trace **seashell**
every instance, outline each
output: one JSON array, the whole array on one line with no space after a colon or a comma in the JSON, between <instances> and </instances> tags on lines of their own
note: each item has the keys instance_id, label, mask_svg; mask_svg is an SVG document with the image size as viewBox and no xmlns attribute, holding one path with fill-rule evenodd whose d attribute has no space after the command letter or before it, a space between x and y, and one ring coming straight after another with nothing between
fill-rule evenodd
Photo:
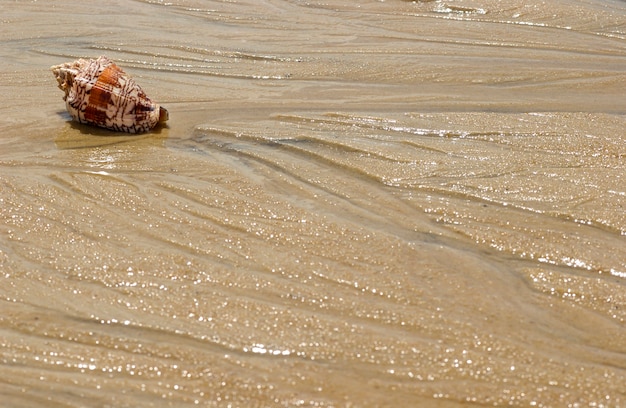
<instances>
[{"instance_id":1,"label":"seashell","mask_svg":"<svg viewBox=\"0 0 626 408\"><path fill-rule=\"evenodd\" d=\"M159 123L163 123L168 120L168 111L150 100L140 86L127 74L107 57L101 56L96 59L82 59L50 67L58 82L59 88L65 92L66 107L73 119L79 122L93 125L117 131L132 133L140 133L148 131Z\"/></svg>"}]
</instances>

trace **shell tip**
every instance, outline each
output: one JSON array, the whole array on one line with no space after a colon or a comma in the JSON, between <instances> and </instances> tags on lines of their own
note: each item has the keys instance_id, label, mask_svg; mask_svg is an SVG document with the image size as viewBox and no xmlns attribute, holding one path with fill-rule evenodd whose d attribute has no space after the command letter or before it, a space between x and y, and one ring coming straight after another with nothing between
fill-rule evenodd
<instances>
[{"instance_id":1,"label":"shell tip","mask_svg":"<svg viewBox=\"0 0 626 408\"><path fill-rule=\"evenodd\" d=\"M169 118L169 113L166 108L160 107L159 116L159 123L165 123Z\"/></svg>"}]
</instances>

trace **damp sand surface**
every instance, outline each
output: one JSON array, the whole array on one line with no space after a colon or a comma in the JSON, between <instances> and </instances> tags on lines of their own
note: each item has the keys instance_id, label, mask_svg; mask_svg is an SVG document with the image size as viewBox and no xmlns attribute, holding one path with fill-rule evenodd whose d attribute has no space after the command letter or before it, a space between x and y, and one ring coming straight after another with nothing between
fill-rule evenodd
<instances>
[{"instance_id":1,"label":"damp sand surface","mask_svg":"<svg viewBox=\"0 0 626 408\"><path fill-rule=\"evenodd\" d=\"M21 1L0 4L0 280L0 397L7 407L272 407L460 406L626 407L626 3L612 0L555 1L487 0L411 1L113 1L94 4L70 0L39 2ZM137 79L149 96L170 110L168 126L142 136L125 136L72 123L48 66L106 54Z\"/></svg>"}]
</instances>

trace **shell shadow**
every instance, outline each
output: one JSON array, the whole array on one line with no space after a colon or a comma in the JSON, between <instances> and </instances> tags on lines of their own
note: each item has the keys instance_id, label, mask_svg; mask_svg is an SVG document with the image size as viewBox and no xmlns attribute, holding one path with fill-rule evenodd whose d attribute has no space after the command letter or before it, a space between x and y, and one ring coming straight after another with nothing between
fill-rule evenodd
<instances>
[{"instance_id":1,"label":"shell shadow","mask_svg":"<svg viewBox=\"0 0 626 408\"><path fill-rule=\"evenodd\" d=\"M112 131L94 126L79 123L73 120L67 120L65 125L57 134L54 141L57 148L64 150L69 149L91 148L148 139L154 140L154 144L163 145L168 136L168 126L164 124L159 124L149 132L137 134L132 134ZM59 111L59 115L67 119L67 115L63 114Z\"/></svg>"}]
</instances>

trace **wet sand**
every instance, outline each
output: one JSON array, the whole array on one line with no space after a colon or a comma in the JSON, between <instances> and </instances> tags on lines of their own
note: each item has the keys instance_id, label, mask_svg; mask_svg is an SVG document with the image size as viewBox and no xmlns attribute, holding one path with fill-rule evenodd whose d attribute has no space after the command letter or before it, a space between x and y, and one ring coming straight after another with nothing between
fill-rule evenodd
<instances>
[{"instance_id":1,"label":"wet sand","mask_svg":"<svg viewBox=\"0 0 626 408\"><path fill-rule=\"evenodd\" d=\"M0 397L9 407L360 406L581 406L626 406L626 186L625 173L626 3L619 1L374 1L362 3L281 1L233 2L189 0L111 2L97 6L67 0L50 3L19 1L1 5L0 124ZM170 110L168 126L146 135L127 136L72 123L49 67L75 58L108 55L133 76L149 95Z\"/></svg>"}]
</instances>

